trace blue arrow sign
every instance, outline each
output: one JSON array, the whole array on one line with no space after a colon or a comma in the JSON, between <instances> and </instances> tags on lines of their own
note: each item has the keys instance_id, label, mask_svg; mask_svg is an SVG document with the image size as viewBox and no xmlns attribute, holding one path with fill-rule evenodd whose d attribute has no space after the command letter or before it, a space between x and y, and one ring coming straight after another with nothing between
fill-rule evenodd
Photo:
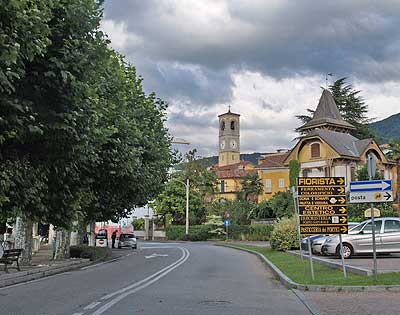
<instances>
[{"instance_id":1,"label":"blue arrow sign","mask_svg":"<svg viewBox=\"0 0 400 315\"><path fill-rule=\"evenodd\" d=\"M224 225L227 226L231 225L231 220L224 220Z\"/></svg>"},{"instance_id":2,"label":"blue arrow sign","mask_svg":"<svg viewBox=\"0 0 400 315\"><path fill-rule=\"evenodd\" d=\"M363 181L351 182L350 185L350 192L359 192L378 191L391 191L392 189L392 181L390 180L372 180L370 181Z\"/></svg>"}]
</instances>

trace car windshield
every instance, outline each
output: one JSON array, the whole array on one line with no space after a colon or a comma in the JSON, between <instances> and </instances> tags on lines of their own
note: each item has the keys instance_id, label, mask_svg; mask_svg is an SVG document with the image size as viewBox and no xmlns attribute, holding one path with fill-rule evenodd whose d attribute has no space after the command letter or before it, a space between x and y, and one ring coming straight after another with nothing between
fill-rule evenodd
<instances>
[{"instance_id":1,"label":"car windshield","mask_svg":"<svg viewBox=\"0 0 400 315\"><path fill-rule=\"evenodd\" d=\"M363 227L367 221L363 221L365 222L361 222L361 223L350 228L349 232L352 231L350 232L356 233L360 232L360 231Z\"/></svg>"},{"instance_id":2,"label":"car windshield","mask_svg":"<svg viewBox=\"0 0 400 315\"><path fill-rule=\"evenodd\" d=\"M132 234L121 234L121 238L133 238L136 237Z\"/></svg>"}]
</instances>

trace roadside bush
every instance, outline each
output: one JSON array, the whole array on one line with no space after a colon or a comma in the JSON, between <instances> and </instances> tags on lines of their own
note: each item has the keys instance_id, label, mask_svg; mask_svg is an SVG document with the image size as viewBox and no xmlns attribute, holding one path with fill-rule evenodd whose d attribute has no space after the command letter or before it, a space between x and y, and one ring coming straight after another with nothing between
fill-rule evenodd
<instances>
[{"instance_id":1,"label":"roadside bush","mask_svg":"<svg viewBox=\"0 0 400 315\"><path fill-rule=\"evenodd\" d=\"M270 240L272 231L274 230L274 226L272 225L251 225L250 228L250 233L248 239L248 240L253 241L265 241Z\"/></svg>"},{"instance_id":2,"label":"roadside bush","mask_svg":"<svg viewBox=\"0 0 400 315\"><path fill-rule=\"evenodd\" d=\"M98 259L103 259L111 256L112 255L111 248L101 247L77 246L70 246L70 257L73 258L88 258L93 261L93 260Z\"/></svg>"},{"instance_id":3,"label":"roadside bush","mask_svg":"<svg viewBox=\"0 0 400 315\"><path fill-rule=\"evenodd\" d=\"M185 225L169 225L166 229L166 236L168 240L176 240L199 241L204 241L210 238L211 234L210 233L216 226L210 225L196 225L190 226L188 235L185 234Z\"/></svg>"},{"instance_id":4,"label":"roadside bush","mask_svg":"<svg viewBox=\"0 0 400 315\"><path fill-rule=\"evenodd\" d=\"M204 241L211 239L225 239L226 237L225 227L221 227L220 224L206 224L202 225L196 225L190 226L188 235L185 235L185 226L181 225L169 225L166 229L166 236L168 240ZM231 225L228 229L228 235L229 239L238 240L261 241L265 241L270 239L272 230L275 228L271 225L256 225L252 226L246 225Z\"/></svg>"},{"instance_id":5,"label":"roadside bush","mask_svg":"<svg viewBox=\"0 0 400 315\"><path fill-rule=\"evenodd\" d=\"M297 230L296 221L294 217L290 218L283 218L278 221L274 226L271 236L270 242L272 249L281 251L285 251L290 249L294 249L298 247Z\"/></svg>"},{"instance_id":6,"label":"roadside bush","mask_svg":"<svg viewBox=\"0 0 400 315\"><path fill-rule=\"evenodd\" d=\"M139 219L134 219L132 222L133 229L136 230L144 230L144 227L145 223L144 218L137 218Z\"/></svg>"}]
</instances>

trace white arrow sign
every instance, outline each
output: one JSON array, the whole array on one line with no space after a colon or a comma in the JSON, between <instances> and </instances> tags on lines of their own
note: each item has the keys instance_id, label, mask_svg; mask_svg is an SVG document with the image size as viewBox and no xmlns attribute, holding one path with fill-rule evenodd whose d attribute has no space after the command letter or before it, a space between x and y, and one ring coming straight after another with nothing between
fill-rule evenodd
<instances>
[{"instance_id":1,"label":"white arrow sign","mask_svg":"<svg viewBox=\"0 0 400 315\"><path fill-rule=\"evenodd\" d=\"M390 180L370 180L372 181L367 181L351 182L350 185L350 192L360 192L365 191L363 192L372 191L391 191L392 189L392 181Z\"/></svg>"},{"instance_id":2,"label":"white arrow sign","mask_svg":"<svg viewBox=\"0 0 400 315\"><path fill-rule=\"evenodd\" d=\"M147 256L144 257L147 259L149 259L159 257L166 257L169 255L165 254L160 254L154 253L154 254Z\"/></svg>"},{"instance_id":3,"label":"white arrow sign","mask_svg":"<svg viewBox=\"0 0 400 315\"><path fill-rule=\"evenodd\" d=\"M351 192L350 195L350 203L366 203L387 202L392 202L393 200L393 195L392 191L383 191L379 192L375 191L368 191L366 192Z\"/></svg>"}]
</instances>

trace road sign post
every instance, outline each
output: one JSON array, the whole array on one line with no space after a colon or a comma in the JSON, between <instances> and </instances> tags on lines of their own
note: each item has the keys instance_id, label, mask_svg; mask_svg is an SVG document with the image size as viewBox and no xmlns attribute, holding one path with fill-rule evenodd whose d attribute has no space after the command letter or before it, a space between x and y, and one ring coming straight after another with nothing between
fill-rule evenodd
<instances>
[{"instance_id":1,"label":"road sign post","mask_svg":"<svg viewBox=\"0 0 400 315\"><path fill-rule=\"evenodd\" d=\"M310 238L307 238L308 248L309 254L309 258L311 273L312 280L315 280L314 270L313 266L312 251Z\"/></svg>"},{"instance_id":2,"label":"road sign post","mask_svg":"<svg viewBox=\"0 0 400 315\"><path fill-rule=\"evenodd\" d=\"M296 217L297 229L298 239L299 245L300 255L302 262L304 261L303 252L301 245L301 239L300 226L299 213L299 209L297 199L298 192L297 187L293 186L292 185L292 189L291 189L293 197L295 211L296 213Z\"/></svg>"},{"instance_id":3,"label":"road sign post","mask_svg":"<svg viewBox=\"0 0 400 315\"><path fill-rule=\"evenodd\" d=\"M317 234L347 234L348 229L347 220L347 213L345 189L345 179L342 177L298 177L298 201L297 199L300 231L300 234L308 235ZM311 272L314 280L314 274L312 262L312 252L310 239L308 239L309 252ZM343 262L343 268L345 271L344 260Z\"/></svg>"},{"instance_id":4,"label":"road sign post","mask_svg":"<svg viewBox=\"0 0 400 315\"><path fill-rule=\"evenodd\" d=\"M344 259L343 250L342 234L339 234L340 248L340 253L341 257L342 265L343 270L344 278L347 278L347 275L345 263Z\"/></svg>"},{"instance_id":5,"label":"road sign post","mask_svg":"<svg viewBox=\"0 0 400 315\"><path fill-rule=\"evenodd\" d=\"M227 211L225 214L225 216L224 225L226 229L226 239L228 240L229 225L231 225L230 215Z\"/></svg>"},{"instance_id":6,"label":"road sign post","mask_svg":"<svg viewBox=\"0 0 400 315\"><path fill-rule=\"evenodd\" d=\"M359 181L350 183L350 203L370 203L371 211L372 238L373 252L373 268L374 280L377 281L377 269L376 246L376 235L374 203L389 202L393 201L393 195L392 180L371 180L375 176L376 170L376 163L375 159L372 154L369 154L367 158L368 162L368 167L369 181Z\"/></svg>"},{"instance_id":7,"label":"road sign post","mask_svg":"<svg viewBox=\"0 0 400 315\"><path fill-rule=\"evenodd\" d=\"M377 264L376 249L375 228L375 220L374 222L375 215L374 217L373 203L371 203L371 214L372 234L373 255L373 269L374 279L376 282L377 278ZM376 171L376 162L371 153L368 156L368 166L369 180L371 181Z\"/></svg>"}]
</instances>

